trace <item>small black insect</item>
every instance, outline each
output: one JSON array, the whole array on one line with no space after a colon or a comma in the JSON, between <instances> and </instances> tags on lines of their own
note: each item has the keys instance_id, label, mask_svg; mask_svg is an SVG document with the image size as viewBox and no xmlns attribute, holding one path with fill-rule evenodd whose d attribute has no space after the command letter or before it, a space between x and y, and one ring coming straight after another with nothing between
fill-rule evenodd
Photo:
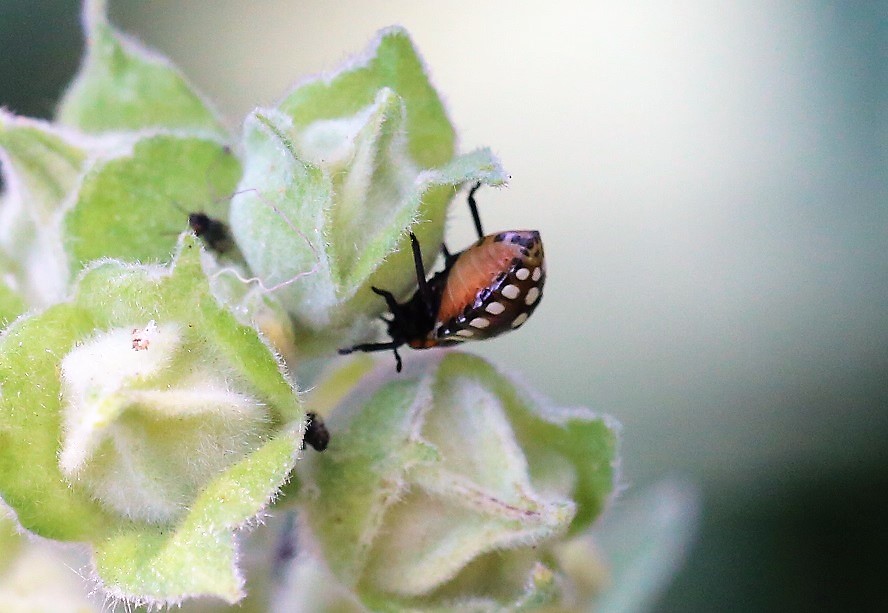
<instances>
[{"instance_id":1,"label":"small black insect","mask_svg":"<svg viewBox=\"0 0 888 613\"><path fill-rule=\"evenodd\" d=\"M202 212L193 212L188 214L188 223L195 235L202 239L206 246L210 249L220 254L224 254L230 251L234 246L234 242L229 230L228 226L225 222L209 216Z\"/></svg>"},{"instance_id":2,"label":"small black insect","mask_svg":"<svg viewBox=\"0 0 888 613\"><path fill-rule=\"evenodd\" d=\"M327 448L330 439L330 435L322 419L315 412L306 412L307 423L303 441L302 448L305 449L305 443L307 443L317 451L323 451Z\"/></svg>"},{"instance_id":3,"label":"small black insect","mask_svg":"<svg viewBox=\"0 0 888 613\"><path fill-rule=\"evenodd\" d=\"M387 322L390 342L360 344L339 350L339 354L393 350L396 360L396 371L401 372L402 362L397 348L405 344L416 349L451 345L461 342L491 338L523 325L539 303L546 276L543 247L539 232L535 230L512 230L484 236L474 196L479 186L479 182L469 192L468 203L479 239L463 252L452 254L442 245L446 268L427 281L419 243L414 234L410 234L418 289L408 301L399 304L391 292L372 287L372 291L384 298L392 316Z\"/></svg>"}]
</instances>

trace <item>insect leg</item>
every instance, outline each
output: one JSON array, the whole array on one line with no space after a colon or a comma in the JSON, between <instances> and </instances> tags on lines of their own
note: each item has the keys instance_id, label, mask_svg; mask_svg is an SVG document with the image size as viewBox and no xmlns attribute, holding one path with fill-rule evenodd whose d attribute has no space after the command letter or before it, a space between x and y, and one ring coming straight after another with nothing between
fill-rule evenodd
<instances>
[{"instance_id":1,"label":"insect leg","mask_svg":"<svg viewBox=\"0 0 888 613\"><path fill-rule=\"evenodd\" d=\"M435 318L434 307L431 291L428 286L425 273L420 246L415 234L411 232L410 236L416 272L418 288L430 317Z\"/></svg>"},{"instance_id":2,"label":"insect leg","mask_svg":"<svg viewBox=\"0 0 888 613\"><path fill-rule=\"evenodd\" d=\"M394 296L391 292L377 288L378 287L371 286L371 290L378 295L382 296L385 300L388 307L391 313L396 317L400 310L400 306L397 302Z\"/></svg>"},{"instance_id":3,"label":"insect leg","mask_svg":"<svg viewBox=\"0 0 888 613\"><path fill-rule=\"evenodd\" d=\"M445 268L450 268L457 257L451 254L443 242L441 246L442 253L444 257L445 263Z\"/></svg>"},{"instance_id":4,"label":"insect leg","mask_svg":"<svg viewBox=\"0 0 888 613\"><path fill-rule=\"evenodd\" d=\"M394 341L383 343L369 343L361 344L348 348L339 349L338 352L341 355L346 355L357 351L368 352L372 352L388 350L392 350L396 359L396 371L401 373L402 367L402 361L397 349L402 343Z\"/></svg>"},{"instance_id":5,"label":"insect leg","mask_svg":"<svg viewBox=\"0 0 888 613\"><path fill-rule=\"evenodd\" d=\"M479 239L483 238L484 235L474 196L475 192L480 188L482 182L478 181L471 189L468 195L468 203Z\"/></svg>"},{"instance_id":6,"label":"insect leg","mask_svg":"<svg viewBox=\"0 0 888 613\"><path fill-rule=\"evenodd\" d=\"M366 352L373 352L394 349L402 343L391 342L371 343L358 344L348 348L342 348L337 351L341 355L347 355L357 351Z\"/></svg>"}]
</instances>

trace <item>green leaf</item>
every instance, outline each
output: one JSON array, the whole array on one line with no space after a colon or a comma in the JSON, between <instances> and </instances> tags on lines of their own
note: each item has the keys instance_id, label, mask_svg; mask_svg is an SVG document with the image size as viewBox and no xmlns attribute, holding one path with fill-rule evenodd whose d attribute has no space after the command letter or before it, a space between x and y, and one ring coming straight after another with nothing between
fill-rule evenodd
<instances>
[{"instance_id":1,"label":"green leaf","mask_svg":"<svg viewBox=\"0 0 888 613\"><path fill-rule=\"evenodd\" d=\"M532 476L536 479L555 483L562 481L570 485L566 494L579 504L570 529L571 533L582 531L599 515L612 495L618 474L617 468L619 424L612 418L598 415L586 408L564 408L556 407L513 378L506 378L482 359L472 356L459 360L445 360L440 367L449 390L461 390L468 386L483 384L491 390L508 413L509 420L527 457Z\"/></svg>"},{"instance_id":2,"label":"green leaf","mask_svg":"<svg viewBox=\"0 0 888 613\"><path fill-rule=\"evenodd\" d=\"M330 138L320 136L316 125L309 134L294 134L291 120L274 110L255 112L245 124L244 174L231 208L232 230L250 266L293 316L310 331L329 333L334 343L343 342L337 331L349 330L385 308L384 302L370 290L371 284L401 294L415 285L415 269L406 231L411 225L424 245L441 245L446 207L456 188L469 181L483 180L495 184L505 180L504 172L489 151L483 150L455 158L443 167L419 172L405 157L403 139L397 137L401 105L389 90L382 90L375 106L363 110L354 119L323 125ZM427 248L423 256L430 267L440 250Z\"/></svg>"},{"instance_id":3,"label":"green leaf","mask_svg":"<svg viewBox=\"0 0 888 613\"><path fill-rule=\"evenodd\" d=\"M167 134L158 134L138 139L126 154L97 162L84 177L73 206L66 214L64 222L64 246L76 270L91 261L105 257L144 262L169 261L178 234L188 227L188 213L206 210L212 217L224 220L226 216L218 198L232 194L240 173L239 163L227 147L215 140Z\"/></svg>"},{"instance_id":4,"label":"green leaf","mask_svg":"<svg viewBox=\"0 0 888 613\"><path fill-rule=\"evenodd\" d=\"M97 551L98 574L109 594L135 602L174 603L194 594L213 594L234 602L243 592L236 566L232 532L264 508L287 477L300 445L304 413L276 358L252 327L239 324L232 313L217 303L202 270L199 245L193 236L185 234L172 269L104 261L84 271L72 300L14 322L0 339L0 495L25 529L49 539L90 542ZM244 421L239 403L262 414Z\"/></svg>"},{"instance_id":5,"label":"green leaf","mask_svg":"<svg viewBox=\"0 0 888 613\"><path fill-rule=\"evenodd\" d=\"M234 604L244 596L244 580L238 568L235 532L267 505L286 479L300 445L301 435L297 432L287 431L238 462L209 484L195 500L183 520L171 530L147 525L124 528L97 547L96 564L98 575L113 594L124 596L138 595L136 602L175 604L186 596L214 595Z\"/></svg>"},{"instance_id":6,"label":"green leaf","mask_svg":"<svg viewBox=\"0 0 888 613\"><path fill-rule=\"evenodd\" d=\"M405 30L392 28L383 31L362 57L353 60L338 72L309 80L297 86L276 109L254 111L245 124L245 172L232 203L232 229L250 267L300 325L299 345L305 355L324 353L370 334L368 323L387 307L370 288L375 285L401 297L415 287L415 269L408 233L413 230L424 247L423 261L430 268L440 252L449 201L467 183L502 184L508 177L488 149L456 157L454 131Z\"/></svg>"},{"instance_id":7,"label":"green leaf","mask_svg":"<svg viewBox=\"0 0 888 613\"><path fill-rule=\"evenodd\" d=\"M87 143L72 133L65 133L57 127L41 121L15 116L0 108L0 147L6 154L4 163L10 165L5 170L8 182L23 194L35 222L47 223L59 207L62 201L74 188L87 154Z\"/></svg>"},{"instance_id":8,"label":"green leaf","mask_svg":"<svg viewBox=\"0 0 888 613\"><path fill-rule=\"evenodd\" d=\"M76 127L86 132L95 133L165 127L191 130L224 136L226 131L215 114L175 67L169 61L112 28L107 21L104 0L85 0L83 18L87 47L86 56L78 74L63 98L58 111L58 119L61 123Z\"/></svg>"},{"instance_id":9,"label":"green leaf","mask_svg":"<svg viewBox=\"0 0 888 613\"><path fill-rule=\"evenodd\" d=\"M351 116L372 104L381 88L390 88L404 102L407 120L406 130L411 158L419 167L429 168L445 164L453 157L455 148L455 135L441 100L430 83L424 67L406 31L401 28L393 27L381 31L376 39L361 56L355 58L339 71L309 80L298 85L278 106L293 120L296 131L301 131L315 121Z\"/></svg>"},{"instance_id":10,"label":"green leaf","mask_svg":"<svg viewBox=\"0 0 888 613\"><path fill-rule=\"evenodd\" d=\"M474 570L486 578L495 580L512 571L516 571L521 579L520 585L512 586L514 595L504 601L488 598L467 596L458 592L441 591L436 595L443 604L425 604L411 603L407 610L426 613L449 613L453 611L535 611L557 602L561 589L558 575L539 562L531 562L527 568L504 568L504 558L492 553ZM317 611L335 611L345 613L368 613L375 610L402 610L390 602L379 601L367 605L362 603L353 591L342 585L323 563L308 552L302 552L291 565L282 590L276 596L272 605L274 610L285 610L295 613L313 613Z\"/></svg>"},{"instance_id":11,"label":"green leaf","mask_svg":"<svg viewBox=\"0 0 888 613\"><path fill-rule=\"evenodd\" d=\"M528 608L559 598L561 588L544 555L570 528L575 512L596 513L613 488L614 423L585 410L556 410L476 357L454 352L416 358L393 380L389 363L361 383L326 420L333 437L326 455L309 457L298 467L305 492L316 492L306 502L306 521L332 572L344 586L352 587L367 607L375 609L403 606L429 610L455 603L485 610L500 607ZM584 452L594 448L598 454L579 462L562 447L551 443L549 429L558 429ZM550 446L527 445L530 428L543 432ZM591 480L599 486L592 497L585 484Z\"/></svg>"},{"instance_id":12,"label":"green leaf","mask_svg":"<svg viewBox=\"0 0 888 613\"><path fill-rule=\"evenodd\" d=\"M54 540L77 541L101 537L116 521L87 492L69 487L60 470L57 458L61 425L59 409L60 383L57 370L61 358L74 344L82 332L92 328L94 322L88 313L71 305L59 305L43 312L40 316L20 319L7 330L0 340L0 460L0 496L6 504L15 510L19 523L32 532Z\"/></svg>"},{"instance_id":13,"label":"green leaf","mask_svg":"<svg viewBox=\"0 0 888 613\"><path fill-rule=\"evenodd\" d=\"M68 272L64 255L60 248L61 241L58 220L63 203L74 189L91 145L81 137L44 122L14 116L0 109L0 159L6 191L0 205L0 248L9 256L2 264L15 280L20 292L29 303L48 304L60 298L67 288Z\"/></svg>"},{"instance_id":14,"label":"green leaf","mask_svg":"<svg viewBox=\"0 0 888 613\"><path fill-rule=\"evenodd\" d=\"M336 434L325 455L306 458L315 468L310 480L320 489L319 495L311 501L311 512L307 517L324 547L328 564L346 584L354 585L360 577L374 540L389 507L401 493L404 487L403 472L416 463L435 461L435 451L418 441L415 430L424 399L417 397L422 394L415 380L391 382L374 393L364 387L360 396L367 401L347 429Z\"/></svg>"},{"instance_id":15,"label":"green leaf","mask_svg":"<svg viewBox=\"0 0 888 613\"><path fill-rule=\"evenodd\" d=\"M261 277L264 289L275 294L289 310L297 305L308 305L316 316L328 320L323 314L336 302L335 289L323 245L324 217L331 198L332 183L319 168L296 157L292 143L286 134L286 118L272 110L267 114L255 112L245 122L244 144L245 148L244 173L236 195L232 200L230 213L233 233L249 265Z\"/></svg>"}]
</instances>

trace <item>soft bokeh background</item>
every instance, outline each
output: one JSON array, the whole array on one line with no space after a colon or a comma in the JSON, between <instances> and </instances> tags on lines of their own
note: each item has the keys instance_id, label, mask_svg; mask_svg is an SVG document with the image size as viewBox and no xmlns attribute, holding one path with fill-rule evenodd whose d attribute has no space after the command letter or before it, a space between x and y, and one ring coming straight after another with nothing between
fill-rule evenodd
<instances>
[{"instance_id":1,"label":"soft bokeh background","mask_svg":"<svg viewBox=\"0 0 888 613\"><path fill-rule=\"evenodd\" d=\"M624 425L624 481L634 490L676 473L695 480L703 490L703 524L688 564L656 606L658 611L875 610L886 603L888 476L888 194L886 183L886 8L884 3L774 2L719 3L696 1L664 3L407 1L277 2L118 0L110 7L113 21L171 57L235 124L254 105L272 104L299 78L330 68L365 46L379 27L399 22L409 29L444 96L464 150L491 145L514 177L509 188L479 192L486 229L539 228L546 244L549 272L545 301L521 332L477 346L479 352L513 369L562 404L581 404L614 414ZM76 2L0 2L0 103L24 114L46 116L77 65L81 46ZM471 223L463 206L454 210L450 249L460 249L472 240Z\"/></svg>"}]
</instances>

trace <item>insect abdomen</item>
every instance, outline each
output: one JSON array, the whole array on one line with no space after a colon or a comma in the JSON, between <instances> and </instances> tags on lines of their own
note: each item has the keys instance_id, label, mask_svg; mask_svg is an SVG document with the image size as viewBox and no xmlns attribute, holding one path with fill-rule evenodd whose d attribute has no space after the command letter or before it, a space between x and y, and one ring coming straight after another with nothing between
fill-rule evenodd
<instances>
[{"instance_id":1,"label":"insect abdomen","mask_svg":"<svg viewBox=\"0 0 888 613\"><path fill-rule=\"evenodd\" d=\"M522 325L539 303L545 279L545 264L542 243L538 231L509 231L487 236L460 254L450 270L442 295L437 318L439 325L432 333L438 341L477 340L489 338Z\"/></svg>"}]
</instances>

